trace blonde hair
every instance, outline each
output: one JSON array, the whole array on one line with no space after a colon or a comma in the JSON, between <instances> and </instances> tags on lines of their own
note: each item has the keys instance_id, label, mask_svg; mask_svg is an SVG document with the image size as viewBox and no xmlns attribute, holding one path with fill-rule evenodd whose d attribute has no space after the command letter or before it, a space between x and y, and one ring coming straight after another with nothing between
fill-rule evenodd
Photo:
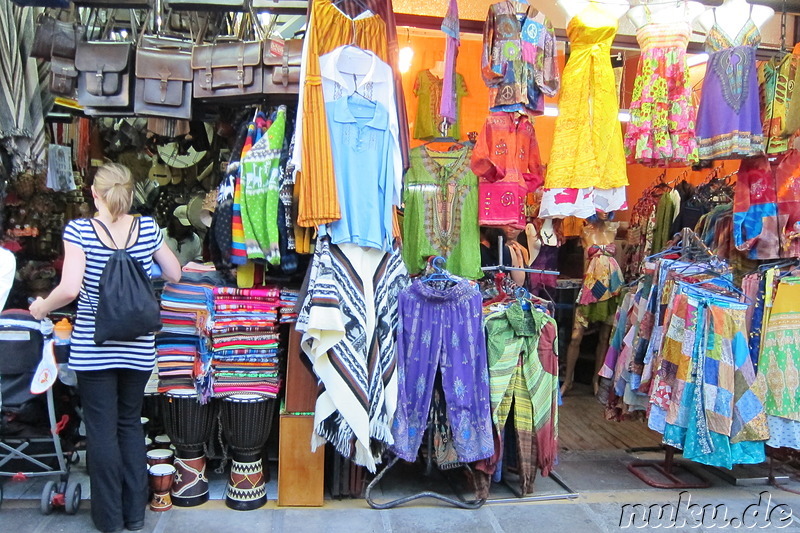
<instances>
[{"instance_id":1,"label":"blonde hair","mask_svg":"<svg viewBox=\"0 0 800 533\"><path fill-rule=\"evenodd\" d=\"M132 205L134 193L134 185L131 172L127 167L114 163L107 163L98 169L95 175L93 186L98 196L102 198L108 209L114 221L127 214L130 210Z\"/></svg>"}]
</instances>

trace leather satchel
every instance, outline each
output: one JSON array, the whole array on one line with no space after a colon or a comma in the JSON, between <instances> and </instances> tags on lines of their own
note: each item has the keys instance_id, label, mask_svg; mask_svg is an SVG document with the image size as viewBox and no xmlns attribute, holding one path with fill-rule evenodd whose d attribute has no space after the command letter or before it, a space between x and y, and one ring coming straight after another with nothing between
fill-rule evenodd
<instances>
[{"instance_id":1,"label":"leather satchel","mask_svg":"<svg viewBox=\"0 0 800 533\"><path fill-rule=\"evenodd\" d=\"M263 93L268 94L299 94L300 68L303 43L303 39L290 39L281 44L280 41L267 41L264 45L264 64L267 70L264 77Z\"/></svg>"},{"instance_id":2,"label":"leather satchel","mask_svg":"<svg viewBox=\"0 0 800 533\"><path fill-rule=\"evenodd\" d=\"M133 102L131 98L133 42L89 42L83 41L78 43L76 51L75 65L80 74L78 80L78 103L85 108L129 108Z\"/></svg>"},{"instance_id":3,"label":"leather satchel","mask_svg":"<svg viewBox=\"0 0 800 533\"><path fill-rule=\"evenodd\" d=\"M140 46L137 50L135 71L136 79L134 110L137 115L159 116L182 119L191 119L192 84L193 76L191 61L192 55L189 49L177 47L171 48L154 48Z\"/></svg>"},{"instance_id":4,"label":"leather satchel","mask_svg":"<svg viewBox=\"0 0 800 533\"><path fill-rule=\"evenodd\" d=\"M75 66L75 60L70 58L65 58L54 56L51 59L51 68L49 89L53 95L62 96L74 99L76 98L77 82L79 73Z\"/></svg>"},{"instance_id":5,"label":"leather satchel","mask_svg":"<svg viewBox=\"0 0 800 533\"><path fill-rule=\"evenodd\" d=\"M257 97L263 95L263 86L264 70L262 62L262 43L258 41L241 41L225 43L195 44L192 51L191 65L194 72L193 95L198 99Z\"/></svg>"},{"instance_id":6,"label":"leather satchel","mask_svg":"<svg viewBox=\"0 0 800 533\"><path fill-rule=\"evenodd\" d=\"M74 58L77 43L83 32L82 28L76 23L59 20L51 15L43 13L38 19L31 50L30 56L48 61L54 55L64 58Z\"/></svg>"}]
</instances>

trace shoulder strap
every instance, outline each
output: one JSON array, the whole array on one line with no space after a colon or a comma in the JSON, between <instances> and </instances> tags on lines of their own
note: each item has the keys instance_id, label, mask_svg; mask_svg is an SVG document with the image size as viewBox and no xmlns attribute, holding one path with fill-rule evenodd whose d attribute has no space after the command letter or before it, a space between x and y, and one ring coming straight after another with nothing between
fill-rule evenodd
<instances>
[{"instance_id":1,"label":"shoulder strap","mask_svg":"<svg viewBox=\"0 0 800 533\"><path fill-rule=\"evenodd\" d=\"M104 223L97 218L91 219L98 224L104 231L109 238L116 249L120 249L119 248L114 239L110 231Z\"/></svg>"},{"instance_id":2,"label":"shoulder strap","mask_svg":"<svg viewBox=\"0 0 800 533\"><path fill-rule=\"evenodd\" d=\"M131 224L125 243L125 250L129 247L131 243L131 239L137 226L138 217L134 217ZM110 231L104 223L95 217L93 220L101 227L109 238L116 249L120 249L113 237Z\"/></svg>"},{"instance_id":3,"label":"shoulder strap","mask_svg":"<svg viewBox=\"0 0 800 533\"><path fill-rule=\"evenodd\" d=\"M750 4L749 14L749 18L752 19L753 4Z\"/></svg>"},{"instance_id":4,"label":"shoulder strap","mask_svg":"<svg viewBox=\"0 0 800 533\"><path fill-rule=\"evenodd\" d=\"M133 218L126 241L125 246L126 250L131 244L131 239L134 233L134 231L139 225L139 223L140 217L133 217Z\"/></svg>"},{"instance_id":5,"label":"shoulder strap","mask_svg":"<svg viewBox=\"0 0 800 533\"><path fill-rule=\"evenodd\" d=\"M715 25L717 23L716 14L716 8L712 8L712 13L714 20Z\"/></svg>"}]
</instances>

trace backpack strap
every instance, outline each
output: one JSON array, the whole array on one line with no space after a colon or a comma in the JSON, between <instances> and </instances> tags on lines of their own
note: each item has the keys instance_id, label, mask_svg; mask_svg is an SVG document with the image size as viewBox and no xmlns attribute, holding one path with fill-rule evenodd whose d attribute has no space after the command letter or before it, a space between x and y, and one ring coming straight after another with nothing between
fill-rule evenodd
<instances>
[{"instance_id":1,"label":"backpack strap","mask_svg":"<svg viewBox=\"0 0 800 533\"><path fill-rule=\"evenodd\" d=\"M104 231L111 241L112 244L114 245L115 249L119 249L119 248L114 239L110 231L104 223L97 218L93 218L93 222L96 222Z\"/></svg>"},{"instance_id":2,"label":"backpack strap","mask_svg":"<svg viewBox=\"0 0 800 533\"><path fill-rule=\"evenodd\" d=\"M115 248L115 249L119 250L120 249L107 226L101 221L97 218L92 219L102 228L111 241ZM125 250L130 246L131 239L137 226L138 217L134 217L131 224L125 243Z\"/></svg>"},{"instance_id":3,"label":"backpack strap","mask_svg":"<svg viewBox=\"0 0 800 533\"><path fill-rule=\"evenodd\" d=\"M134 234L134 230L139 227L140 223L140 217L133 217L133 221L132 221L126 241L125 246L126 249L130 247L132 238Z\"/></svg>"}]
</instances>

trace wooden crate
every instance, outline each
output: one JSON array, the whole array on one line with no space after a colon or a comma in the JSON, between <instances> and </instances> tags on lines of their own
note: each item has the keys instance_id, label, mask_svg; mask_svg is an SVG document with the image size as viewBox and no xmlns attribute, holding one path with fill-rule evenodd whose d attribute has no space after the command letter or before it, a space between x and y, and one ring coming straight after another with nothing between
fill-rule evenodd
<instances>
[{"instance_id":1,"label":"wooden crate","mask_svg":"<svg viewBox=\"0 0 800 533\"><path fill-rule=\"evenodd\" d=\"M323 505L324 497L324 446L319 447L316 452L312 453L310 445L313 428L313 416L285 414L280 415L280 428L278 474L278 506L299 506L318 507Z\"/></svg>"}]
</instances>

